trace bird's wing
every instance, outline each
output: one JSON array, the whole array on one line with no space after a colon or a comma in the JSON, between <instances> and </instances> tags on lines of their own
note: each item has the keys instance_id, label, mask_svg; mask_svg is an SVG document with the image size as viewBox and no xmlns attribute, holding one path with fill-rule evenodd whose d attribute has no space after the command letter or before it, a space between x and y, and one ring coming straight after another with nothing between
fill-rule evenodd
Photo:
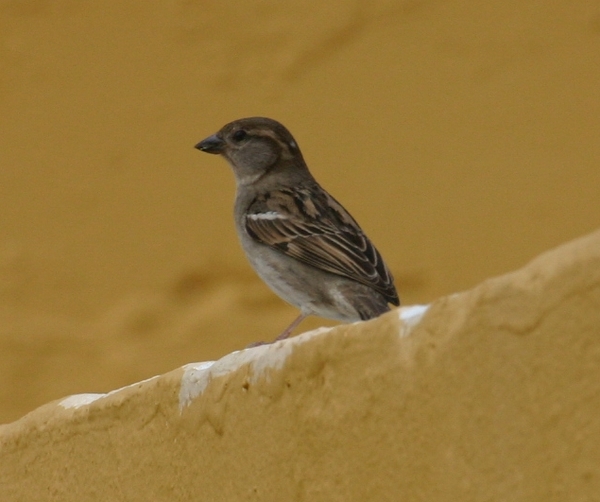
<instances>
[{"instance_id":1,"label":"bird's wing","mask_svg":"<svg viewBox=\"0 0 600 502\"><path fill-rule=\"evenodd\" d=\"M245 226L249 235L254 239L304 263L325 271L346 277L371 287L384 295L387 301L395 305L399 305L399 300L392 276L379 253L348 212L319 186L286 188L259 194L250 205L245 216Z\"/></svg>"}]
</instances>

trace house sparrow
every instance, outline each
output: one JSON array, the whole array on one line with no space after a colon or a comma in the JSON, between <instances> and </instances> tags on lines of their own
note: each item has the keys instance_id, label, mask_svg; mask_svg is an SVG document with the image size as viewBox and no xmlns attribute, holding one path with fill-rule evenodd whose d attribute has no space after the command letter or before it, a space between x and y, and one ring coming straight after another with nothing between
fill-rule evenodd
<instances>
[{"instance_id":1,"label":"house sparrow","mask_svg":"<svg viewBox=\"0 0 600 502\"><path fill-rule=\"evenodd\" d=\"M349 213L317 183L309 171L296 141L283 125L272 119L256 117L233 121L194 146L204 152L222 155L232 167L237 185L234 213L236 228L243 248L252 266L267 285L284 300L300 309L301 313L275 340L287 338L294 328L309 314L347 322L371 319L389 310L388 302L399 306L399 299L392 276L379 253Z\"/></svg>"}]
</instances>

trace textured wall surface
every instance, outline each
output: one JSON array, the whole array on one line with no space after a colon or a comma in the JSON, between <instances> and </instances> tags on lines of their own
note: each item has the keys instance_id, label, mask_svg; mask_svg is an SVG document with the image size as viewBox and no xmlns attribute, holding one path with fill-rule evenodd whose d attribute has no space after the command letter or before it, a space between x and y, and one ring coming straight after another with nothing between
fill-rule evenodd
<instances>
[{"instance_id":1,"label":"textured wall surface","mask_svg":"<svg viewBox=\"0 0 600 502\"><path fill-rule=\"evenodd\" d=\"M516 502L582 500L597 500L600 485L600 231L541 256L519 271L487 281L471 290L437 300L423 313L414 307L392 312L373 321L305 334L293 339L231 354L213 364L195 364L106 395L73 396L38 409L13 424L0 426L0 481L3 502L55 500L84 502L101 500L156 501L191 500L232 501L240 500L381 501L412 500L449 501L511 500Z\"/></svg>"},{"instance_id":2,"label":"textured wall surface","mask_svg":"<svg viewBox=\"0 0 600 502\"><path fill-rule=\"evenodd\" d=\"M217 358L252 341L274 336L296 315L253 276L238 245L231 220L234 181L224 161L194 151L193 144L234 118L262 114L279 119L293 131L314 174L353 214L380 249L395 274L404 305L428 302L521 266L535 255L600 227L600 93L600 8L597 0L444 2L422 0L305 2L290 6L275 1L221 2L183 0L148 3L139 1L5 0L0 6L0 422L11 421L51 399L78 392L104 392L194 361ZM301 326L305 330L328 323L313 318Z\"/></svg>"}]
</instances>

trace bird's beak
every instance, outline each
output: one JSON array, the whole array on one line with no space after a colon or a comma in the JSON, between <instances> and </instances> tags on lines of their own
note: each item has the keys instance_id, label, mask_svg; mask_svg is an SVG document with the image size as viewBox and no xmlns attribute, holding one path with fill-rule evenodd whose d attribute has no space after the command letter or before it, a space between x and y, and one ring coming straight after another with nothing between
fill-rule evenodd
<instances>
[{"instance_id":1,"label":"bird's beak","mask_svg":"<svg viewBox=\"0 0 600 502\"><path fill-rule=\"evenodd\" d=\"M219 137L215 134L208 137L203 140L194 146L196 148L206 153L217 154L221 154L225 146L225 142Z\"/></svg>"}]
</instances>

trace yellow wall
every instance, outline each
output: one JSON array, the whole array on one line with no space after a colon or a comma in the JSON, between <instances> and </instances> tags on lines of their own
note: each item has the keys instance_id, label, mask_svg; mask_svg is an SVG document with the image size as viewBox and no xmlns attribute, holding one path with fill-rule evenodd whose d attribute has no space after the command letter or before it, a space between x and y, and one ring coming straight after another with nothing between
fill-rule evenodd
<instances>
[{"instance_id":1,"label":"yellow wall","mask_svg":"<svg viewBox=\"0 0 600 502\"><path fill-rule=\"evenodd\" d=\"M600 235L599 231L545 253L520 270L485 282L465 292L443 297L426 308L407 307L368 322L312 331L286 341L231 353L214 363L191 364L158 377L105 394L71 396L42 406L14 423L0 426L0 490L2 502L191 501L319 501L536 502L596 501L600 492L600 341Z\"/></svg>"},{"instance_id":2,"label":"yellow wall","mask_svg":"<svg viewBox=\"0 0 600 502\"><path fill-rule=\"evenodd\" d=\"M517 267L542 251L600 226L600 10L597 1L390 2L300 2L291 7L275 1L84 2L31 0L1 2L0 16L0 421L9 421L51 399L78 392L105 391L196 360L207 360L276 333L296 315L255 278L237 244L231 220L234 181L224 161L194 151L193 144L234 118L264 114L284 122L295 135L314 174L351 211L383 253L396 276L403 303L426 302ZM304 330L325 323L320 318L303 323Z\"/></svg>"}]
</instances>

